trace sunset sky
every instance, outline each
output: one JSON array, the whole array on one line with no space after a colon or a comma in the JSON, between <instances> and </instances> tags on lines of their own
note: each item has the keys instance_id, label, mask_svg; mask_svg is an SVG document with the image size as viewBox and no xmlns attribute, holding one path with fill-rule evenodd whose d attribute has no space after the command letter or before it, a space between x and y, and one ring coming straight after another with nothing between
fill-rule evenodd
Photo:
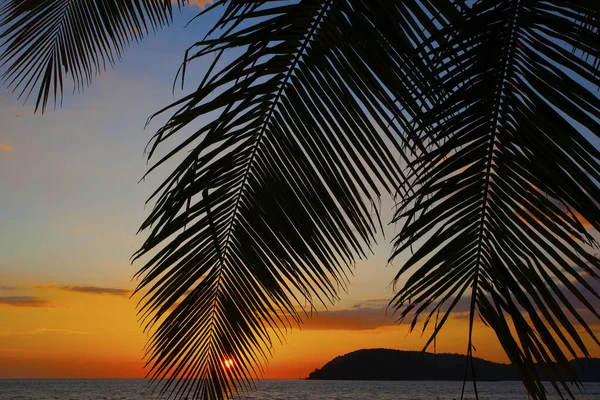
<instances>
[{"instance_id":1,"label":"sunset sky","mask_svg":"<svg viewBox=\"0 0 600 400\"><path fill-rule=\"evenodd\" d=\"M129 298L136 284L132 277L143 262L130 263L129 259L142 243L145 233L135 234L150 209L143 204L165 174L161 171L138 183L147 168L143 153L145 145L164 119L159 118L143 130L147 117L172 101L173 80L186 48L203 36L203 21L183 27L199 9L189 8L177 16L174 25L127 51L123 61L104 74L85 93L73 96L66 93L63 107L44 115L34 114L32 104L23 105L6 87L0 87L0 378L25 377L141 377L145 375L143 349L147 336L142 330L136 314L137 297ZM358 263L348 289L338 304L312 318L300 329L293 329L282 346L277 344L266 374L268 378L301 378L333 357L363 348L386 348L420 350L428 337L416 331L408 335L408 325L398 325L386 306L394 291L390 284L402 260L387 265L395 226L389 226L370 259ZM437 352L465 353L467 345L467 322L465 310L460 308L449 321L437 343ZM507 361L491 329L476 323L475 356L501 362ZM186 90L175 92L175 98L192 89L194 80L206 66L206 61L193 63ZM383 199L384 222L391 220L391 199ZM589 346L594 356L600 356L598 346Z\"/></svg>"}]
</instances>

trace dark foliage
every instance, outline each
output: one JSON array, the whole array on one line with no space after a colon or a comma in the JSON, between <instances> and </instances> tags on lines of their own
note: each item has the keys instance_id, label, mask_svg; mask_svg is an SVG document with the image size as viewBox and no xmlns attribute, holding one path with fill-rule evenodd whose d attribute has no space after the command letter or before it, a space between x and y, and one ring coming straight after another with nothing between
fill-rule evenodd
<instances>
[{"instance_id":1,"label":"dark foliage","mask_svg":"<svg viewBox=\"0 0 600 400\"><path fill-rule=\"evenodd\" d=\"M578 379L569 358L590 355L582 336L589 336L599 346L585 313L600 317L590 301L599 297L590 282L597 281L600 262L595 253L600 222L599 193L600 79L600 3L596 0L378 0L301 0L297 1L220 1L213 6L223 14L209 35L188 50L183 70L198 57L212 60L204 79L192 92L161 111L173 114L151 141L149 155L153 160L165 141L178 143L173 151L158 158L150 171L173 159L181 162L151 198L155 206L141 228L150 234L136 257L148 256L138 290L144 293L140 314L153 334L146 353L153 378L165 378L163 390L178 397L219 398L250 387L268 359L271 341L302 320L315 305L335 302L355 259L366 256L382 223L377 212L381 193L396 195L398 231L393 258L407 257L396 278L399 289L392 303L400 319L411 318L413 328L421 321L423 330L434 325L433 341L461 297L471 300L468 356L472 356L472 326L476 317L493 328L533 399L546 398L539 379L546 375L565 395L571 395L567 382ZM169 1L4 1L0 10L5 81L26 93L38 88L38 107L63 93L62 77L70 73L77 87L87 82L148 27L154 29L170 21L171 6ZM223 368L225 358L233 360L235 368Z\"/></svg>"}]
</instances>

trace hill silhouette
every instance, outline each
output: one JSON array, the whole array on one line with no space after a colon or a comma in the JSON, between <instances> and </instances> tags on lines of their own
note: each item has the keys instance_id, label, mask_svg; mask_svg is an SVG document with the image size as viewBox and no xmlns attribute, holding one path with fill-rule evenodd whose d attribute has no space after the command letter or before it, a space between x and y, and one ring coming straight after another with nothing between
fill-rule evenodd
<instances>
[{"instance_id":1,"label":"hill silhouette","mask_svg":"<svg viewBox=\"0 0 600 400\"><path fill-rule=\"evenodd\" d=\"M335 358L311 373L307 379L314 380L463 380L465 368L466 356L457 354L439 354L425 353L417 351L406 351L386 349L362 349ZM512 365L493 362L474 357L475 374L477 381L508 381L519 380L518 375ZM573 360L579 379L583 382L600 382L600 358L589 360ZM470 369L467 378L471 379Z\"/></svg>"}]
</instances>

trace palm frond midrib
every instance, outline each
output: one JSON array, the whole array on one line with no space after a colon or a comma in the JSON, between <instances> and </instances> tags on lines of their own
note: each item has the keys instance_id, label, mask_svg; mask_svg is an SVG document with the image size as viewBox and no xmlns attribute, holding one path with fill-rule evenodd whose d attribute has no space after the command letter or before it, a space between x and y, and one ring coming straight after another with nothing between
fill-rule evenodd
<instances>
[{"instance_id":1,"label":"palm frond midrib","mask_svg":"<svg viewBox=\"0 0 600 400\"><path fill-rule=\"evenodd\" d=\"M502 47L503 56L499 63L501 70L498 78L497 89L494 95L494 106L491 118L490 135L486 164L484 168L484 181L482 197L481 214L478 231L478 238L476 246L478 257L474 264L476 268L473 284L470 311L469 352L471 351L471 341L476 303L476 294L478 290L479 265L480 265L487 228L486 227L486 219L488 218L489 196L493 196L493 183L491 180L494 173L494 156L497 144L500 142L499 135L503 122L506 118L505 111L503 105L506 95L506 86L512 78L512 67L514 64L516 42L517 40L519 9L522 4L522 0L512 0L510 16L505 32L504 43Z\"/></svg>"},{"instance_id":2,"label":"palm frond midrib","mask_svg":"<svg viewBox=\"0 0 600 400\"><path fill-rule=\"evenodd\" d=\"M225 230L227 232L224 241L226 246L228 246L235 222L239 214L238 212L240 201L244 194L248 183L248 177L253 167L253 163L259 149L261 143L267 132L267 128L269 124L281 97L285 90L289 80L292 76L306 49L313 37L328 8L331 4L333 0L327 0L313 21L301 44L301 47L293 57L274 98L271 103L266 116L252 146L251 154L243 173L242 181L239 187L231 217L229 221L228 226ZM226 247L225 252L227 251L228 247Z\"/></svg>"}]
</instances>

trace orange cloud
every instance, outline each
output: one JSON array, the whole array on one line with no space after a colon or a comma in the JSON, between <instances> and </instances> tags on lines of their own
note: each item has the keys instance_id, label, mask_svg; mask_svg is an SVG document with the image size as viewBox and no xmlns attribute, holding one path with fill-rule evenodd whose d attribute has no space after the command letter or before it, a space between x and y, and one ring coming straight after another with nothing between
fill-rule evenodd
<instances>
[{"instance_id":1,"label":"orange cloud","mask_svg":"<svg viewBox=\"0 0 600 400\"><path fill-rule=\"evenodd\" d=\"M14 148L11 146L6 144L0 143L0 149L5 149L3 150L12 151L10 152L14 151Z\"/></svg>"},{"instance_id":2,"label":"orange cloud","mask_svg":"<svg viewBox=\"0 0 600 400\"><path fill-rule=\"evenodd\" d=\"M0 296L0 305L4 305L16 307L50 307L50 303L46 300L38 297L28 296Z\"/></svg>"},{"instance_id":3,"label":"orange cloud","mask_svg":"<svg viewBox=\"0 0 600 400\"><path fill-rule=\"evenodd\" d=\"M302 318L301 331L357 331L374 330L379 328L394 327L411 321L413 317L412 313L407 316L403 322L399 320L400 314L393 304L389 305L391 299L385 298L363 300L355 304L349 309L327 310L315 312L308 317L301 310L297 310ZM454 306L451 312L451 317L458 320L468 318L470 309L471 297L465 294ZM279 314L284 322L282 323L275 318L275 325L279 328L293 328L297 327L292 317L288 319L289 326L285 321L288 314ZM440 313L445 313L452 301L447 301L440 309ZM176 303L171 309L172 310L180 303Z\"/></svg>"},{"instance_id":4,"label":"orange cloud","mask_svg":"<svg viewBox=\"0 0 600 400\"><path fill-rule=\"evenodd\" d=\"M392 299L386 298L380 298L376 299L370 299L364 300L352 306L352 308L356 309L359 308L383 308L387 307L391 300Z\"/></svg>"},{"instance_id":5,"label":"orange cloud","mask_svg":"<svg viewBox=\"0 0 600 400\"><path fill-rule=\"evenodd\" d=\"M211 4L214 2L211 0L183 0L191 5L194 5L200 8L204 8L206 5ZM174 4L179 4L182 0L171 0L171 3Z\"/></svg>"},{"instance_id":6,"label":"orange cloud","mask_svg":"<svg viewBox=\"0 0 600 400\"><path fill-rule=\"evenodd\" d=\"M214 2L210 0L190 0L189 3L192 4L193 4L201 8L204 8L206 5L211 4Z\"/></svg>"},{"instance_id":7,"label":"orange cloud","mask_svg":"<svg viewBox=\"0 0 600 400\"><path fill-rule=\"evenodd\" d=\"M53 289L72 292L88 294L101 295L105 295L120 296L125 297L130 295L131 291L127 289L115 288L102 287L90 286L60 286L50 285L52 286L37 287L40 289Z\"/></svg>"},{"instance_id":8,"label":"orange cloud","mask_svg":"<svg viewBox=\"0 0 600 400\"><path fill-rule=\"evenodd\" d=\"M329 311L322 311L305 321L301 326L303 330L370 330L380 327L397 325L396 319L384 308L353 308L353 309Z\"/></svg>"}]
</instances>

